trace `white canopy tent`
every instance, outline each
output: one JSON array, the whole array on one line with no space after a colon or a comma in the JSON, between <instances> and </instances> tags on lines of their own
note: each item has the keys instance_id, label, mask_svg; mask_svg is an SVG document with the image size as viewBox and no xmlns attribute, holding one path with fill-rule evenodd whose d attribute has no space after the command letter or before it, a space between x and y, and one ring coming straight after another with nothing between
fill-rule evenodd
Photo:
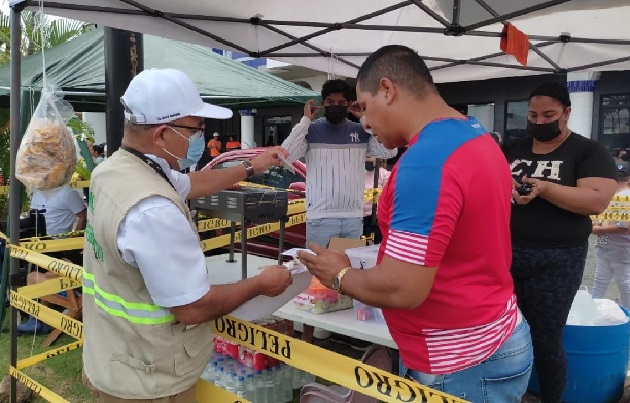
<instances>
[{"instance_id":1,"label":"white canopy tent","mask_svg":"<svg viewBox=\"0 0 630 403\"><path fill-rule=\"evenodd\" d=\"M630 70L630 0L352 0L338 1L276 0L257 1L245 0L58 0L54 1L10 0L11 4L36 9L42 4L45 13L188 42L242 52L254 57L266 57L340 75L353 77L366 56L381 46L389 44L403 44L411 47L424 57L432 71L436 82L466 81L535 74L587 70ZM509 21L530 37L529 61L526 67L519 65L513 57L504 55L499 48L500 35L504 21Z\"/></svg>"},{"instance_id":2,"label":"white canopy tent","mask_svg":"<svg viewBox=\"0 0 630 403\"><path fill-rule=\"evenodd\" d=\"M44 13L197 44L242 52L252 57L270 58L340 75L353 77L366 56L383 45L400 44L413 48L427 61L436 82L468 81L494 78L559 72L630 69L630 0L326 0L315 2L306 0L41 0L9 0L13 10L11 18L11 95L10 244L19 244L20 187L15 177L15 158L20 139L20 111L21 61L19 48L21 32L19 11L26 7L33 10L43 7ZM530 37L529 65L523 66L499 51L501 31L507 20ZM17 360L16 326L18 312L12 307L10 364L15 367ZM15 289L19 260L11 256L10 265L10 286ZM11 400L16 401L15 378L11 377Z\"/></svg>"}]
</instances>

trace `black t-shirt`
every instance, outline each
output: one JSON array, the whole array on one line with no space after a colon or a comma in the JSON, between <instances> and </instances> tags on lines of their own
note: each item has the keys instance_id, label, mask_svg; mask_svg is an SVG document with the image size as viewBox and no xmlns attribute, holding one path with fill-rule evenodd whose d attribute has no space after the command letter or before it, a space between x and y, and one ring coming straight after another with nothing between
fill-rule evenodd
<instances>
[{"instance_id":1,"label":"black t-shirt","mask_svg":"<svg viewBox=\"0 0 630 403\"><path fill-rule=\"evenodd\" d=\"M525 174L529 178L533 178L575 187L578 179L593 177L616 179L616 171L612 158L603 145L572 132L569 137L555 150L547 154L536 154L532 153L533 137L528 137L508 141L502 148L510 166L513 177L519 181ZM538 248L559 248L579 245L586 242L592 230L592 224L589 216L576 214L560 208L542 198L534 198L531 202L525 205L512 204L511 226L512 244L519 246Z\"/></svg>"}]
</instances>

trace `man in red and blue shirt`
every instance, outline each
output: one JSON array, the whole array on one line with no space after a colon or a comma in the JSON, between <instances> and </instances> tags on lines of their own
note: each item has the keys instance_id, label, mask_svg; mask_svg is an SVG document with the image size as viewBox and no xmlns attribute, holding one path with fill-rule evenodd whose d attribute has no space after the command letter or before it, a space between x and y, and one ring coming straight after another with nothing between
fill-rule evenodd
<instances>
[{"instance_id":1,"label":"man in red and blue shirt","mask_svg":"<svg viewBox=\"0 0 630 403\"><path fill-rule=\"evenodd\" d=\"M402 46L386 46L368 57L358 73L357 96L365 115L365 122L388 149L409 144L409 148L396 165L379 201L378 220L384 236L376 266L369 270L350 269L347 256L313 246L317 256L299 255L309 269L323 284L370 305L382 308L390 332L399 349L409 377L432 388L473 401L519 402L527 387L532 363L532 351L529 327L518 311L510 274L511 250L509 223L511 208L512 180L505 158L493 139L474 118L464 116L448 106L440 96L422 59L410 49Z\"/></svg>"}]
</instances>

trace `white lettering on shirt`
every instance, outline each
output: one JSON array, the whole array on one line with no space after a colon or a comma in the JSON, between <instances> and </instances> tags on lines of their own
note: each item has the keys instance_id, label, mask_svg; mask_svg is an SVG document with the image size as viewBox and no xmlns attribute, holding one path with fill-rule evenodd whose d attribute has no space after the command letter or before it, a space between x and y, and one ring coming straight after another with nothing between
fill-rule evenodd
<instances>
[{"instance_id":1,"label":"white lettering on shirt","mask_svg":"<svg viewBox=\"0 0 630 403\"><path fill-rule=\"evenodd\" d=\"M515 168L522 163L523 163L528 166L531 166L532 162L533 161L523 160L517 159L510 164L510 168L512 172L512 174L516 176L520 176L522 173L522 169L520 169L517 171L514 170L514 167Z\"/></svg>"},{"instance_id":2,"label":"white lettering on shirt","mask_svg":"<svg viewBox=\"0 0 630 403\"><path fill-rule=\"evenodd\" d=\"M537 161L537 166L535 172L530 176L533 178L545 178L545 171L549 170L549 175L546 176L547 179L550 179L560 181L559 172L560 166L564 161Z\"/></svg>"}]
</instances>

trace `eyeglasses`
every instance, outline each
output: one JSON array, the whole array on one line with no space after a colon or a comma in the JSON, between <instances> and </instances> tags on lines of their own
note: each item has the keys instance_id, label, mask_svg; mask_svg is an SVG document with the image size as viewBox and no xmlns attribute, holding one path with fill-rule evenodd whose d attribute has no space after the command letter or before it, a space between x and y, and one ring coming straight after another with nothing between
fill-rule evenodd
<instances>
[{"instance_id":1,"label":"eyeglasses","mask_svg":"<svg viewBox=\"0 0 630 403\"><path fill-rule=\"evenodd\" d=\"M205 127L196 127L180 125L171 124L167 124L167 126L173 128L173 127L182 128L194 131L194 133L188 138L186 138L190 141L198 140L198 139L203 137L205 132ZM182 135L178 131L174 130L176 132L181 135L179 136L186 137Z\"/></svg>"}]
</instances>

